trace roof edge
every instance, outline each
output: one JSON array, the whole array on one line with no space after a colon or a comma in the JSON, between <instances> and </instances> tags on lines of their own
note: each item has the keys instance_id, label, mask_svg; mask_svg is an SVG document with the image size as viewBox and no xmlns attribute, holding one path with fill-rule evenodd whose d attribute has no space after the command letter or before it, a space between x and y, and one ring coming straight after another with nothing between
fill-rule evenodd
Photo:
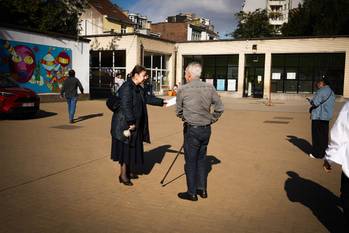
<instances>
[{"instance_id":1,"label":"roof edge","mask_svg":"<svg viewBox=\"0 0 349 233\"><path fill-rule=\"evenodd\" d=\"M36 29L27 28L22 26L7 24L0 23L0 27L11 30L15 30L25 32L29 32L42 35L45 35L56 38L61 38L70 39L75 41L90 42L90 40L85 38L81 36L75 36L67 34L60 33L47 31L45 32L40 31Z\"/></svg>"},{"instance_id":2,"label":"roof edge","mask_svg":"<svg viewBox=\"0 0 349 233\"><path fill-rule=\"evenodd\" d=\"M269 40L278 40L297 39L323 39L345 38L349 38L349 35L326 35L322 36L302 36L282 37L270 37L252 38L226 39L210 40L190 41L176 42L179 43L196 43L215 42L220 42L239 41L250 41Z\"/></svg>"},{"instance_id":3,"label":"roof edge","mask_svg":"<svg viewBox=\"0 0 349 233\"><path fill-rule=\"evenodd\" d=\"M84 38L104 37L118 36L122 37L123 36L131 36L133 35L149 39L152 39L165 42L176 44L177 42L170 40L157 37L156 37L149 35L145 35L141 33L136 33L137 32L133 33L125 33L123 34L119 33L101 34L90 35L82 36Z\"/></svg>"}]
</instances>

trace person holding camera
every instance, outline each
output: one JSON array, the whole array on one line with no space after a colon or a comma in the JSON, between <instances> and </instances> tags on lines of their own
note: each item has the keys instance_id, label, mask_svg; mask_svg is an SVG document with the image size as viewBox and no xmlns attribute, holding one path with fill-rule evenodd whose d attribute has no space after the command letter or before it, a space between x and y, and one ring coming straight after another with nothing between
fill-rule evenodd
<instances>
[{"instance_id":1,"label":"person holding camera","mask_svg":"<svg viewBox=\"0 0 349 233\"><path fill-rule=\"evenodd\" d=\"M311 114L312 123L311 127L312 131L312 144L313 148L311 153L308 155L312 158L323 158L325 154L325 151L328 145L329 135L329 122L332 118L335 101L335 95L331 88L330 88L328 80L324 78L317 81L316 85L318 89L312 99L308 99L311 105L309 111Z\"/></svg>"},{"instance_id":2,"label":"person holding camera","mask_svg":"<svg viewBox=\"0 0 349 233\"><path fill-rule=\"evenodd\" d=\"M118 96L120 99L120 106L113 112L111 130L112 139L111 160L119 162L120 166L119 182L125 185L129 186L133 185L130 179L135 179L139 177L134 173L144 162L144 155L143 142L150 143L150 139L148 121L148 117L146 104L162 106L166 103L163 99L146 95L142 85L147 78L146 68L137 64L132 71L130 77L118 90Z\"/></svg>"},{"instance_id":3,"label":"person holding camera","mask_svg":"<svg viewBox=\"0 0 349 233\"><path fill-rule=\"evenodd\" d=\"M207 148L211 133L211 125L217 121L224 111L224 107L222 102L213 85L201 81L200 79L202 68L199 63L191 63L186 67L185 74L186 84L178 88L176 103L176 115L184 121L184 145L185 167L184 165L187 183L187 191L185 192L178 193L178 197L185 200L198 201L197 194L202 198L207 198L207 165L206 158ZM213 106L213 110L211 114L211 106Z\"/></svg>"}]
</instances>

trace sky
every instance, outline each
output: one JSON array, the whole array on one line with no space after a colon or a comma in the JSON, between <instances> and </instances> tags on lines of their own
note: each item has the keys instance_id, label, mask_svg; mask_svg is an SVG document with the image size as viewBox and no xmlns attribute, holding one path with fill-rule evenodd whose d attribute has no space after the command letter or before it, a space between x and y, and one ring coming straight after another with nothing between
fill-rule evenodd
<instances>
[{"instance_id":1,"label":"sky","mask_svg":"<svg viewBox=\"0 0 349 233\"><path fill-rule=\"evenodd\" d=\"M210 19L212 23L215 27L215 31L218 32L221 38L225 38L225 35L233 31L238 23L233 15L243 9L242 8L243 0L111 0L125 10L128 10L133 13L140 13L140 14L148 17L148 19L154 23L159 22L163 22L167 16L175 15L179 13L191 12L201 17ZM261 5L265 0L247 0L249 5L253 6L256 5ZM300 0L293 0L293 5L297 4Z\"/></svg>"}]
</instances>

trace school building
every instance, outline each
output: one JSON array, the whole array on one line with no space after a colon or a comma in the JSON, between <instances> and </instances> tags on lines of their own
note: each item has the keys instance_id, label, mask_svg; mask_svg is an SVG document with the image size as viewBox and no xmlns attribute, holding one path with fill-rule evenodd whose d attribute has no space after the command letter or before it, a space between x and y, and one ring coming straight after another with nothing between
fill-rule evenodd
<instances>
[{"instance_id":1,"label":"school building","mask_svg":"<svg viewBox=\"0 0 349 233\"><path fill-rule=\"evenodd\" d=\"M213 84L218 91L223 95L240 98L244 97L269 98L270 92L273 98L298 98L310 95L315 92L314 82L325 75L330 81L335 94L340 97L349 98L349 36L276 38L241 40L222 40L175 42L158 38L148 35L133 33L120 34L115 33L86 36L82 38L49 33L45 34L18 28L1 27L0 40L0 75L12 75L17 78L16 73L21 72L22 79L17 80L25 86L43 95L58 95L62 82L66 77L68 69L75 69L78 77L82 82L86 92L93 97L94 93L101 91L109 92L114 75L119 72L125 77L137 63L146 66L155 93L166 94L175 84L179 85L185 83L184 76L184 70L187 64L193 61L199 62L203 65L202 80ZM32 63L28 63L28 55Z\"/></svg>"},{"instance_id":2,"label":"school building","mask_svg":"<svg viewBox=\"0 0 349 233\"><path fill-rule=\"evenodd\" d=\"M241 97L269 98L270 93L275 98L297 98L312 94L315 90L314 82L324 76L328 78L336 95L349 98L349 36L313 37L273 38L242 40L191 41L177 43L141 34L133 33L129 34L99 35L85 37L90 40L91 51L90 52L91 92L100 88L106 88L108 81L114 72L121 72L125 77L136 64L142 64L147 68L150 79L156 92L164 94L176 84L184 84L184 70L187 64L193 61L199 62L203 65L202 80L213 84L221 94L240 98Z\"/></svg>"}]
</instances>

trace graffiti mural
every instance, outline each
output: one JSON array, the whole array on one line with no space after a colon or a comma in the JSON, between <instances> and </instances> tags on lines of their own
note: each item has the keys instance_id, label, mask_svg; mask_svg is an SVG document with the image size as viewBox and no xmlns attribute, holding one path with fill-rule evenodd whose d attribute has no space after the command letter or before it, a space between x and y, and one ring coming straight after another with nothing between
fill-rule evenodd
<instances>
[{"instance_id":1,"label":"graffiti mural","mask_svg":"<svg viewBox=\"0 0 349 233\"><path fill-rule=\"evenodd\" d=\"M38 93L59 93L63 82L68 76L68 72L71 68L72 58L72 53L71 49L50 46L4 40L0 39L0 76L10 76L15 80L23 87L29 88Z\"/></svg>"}]
</instances>

